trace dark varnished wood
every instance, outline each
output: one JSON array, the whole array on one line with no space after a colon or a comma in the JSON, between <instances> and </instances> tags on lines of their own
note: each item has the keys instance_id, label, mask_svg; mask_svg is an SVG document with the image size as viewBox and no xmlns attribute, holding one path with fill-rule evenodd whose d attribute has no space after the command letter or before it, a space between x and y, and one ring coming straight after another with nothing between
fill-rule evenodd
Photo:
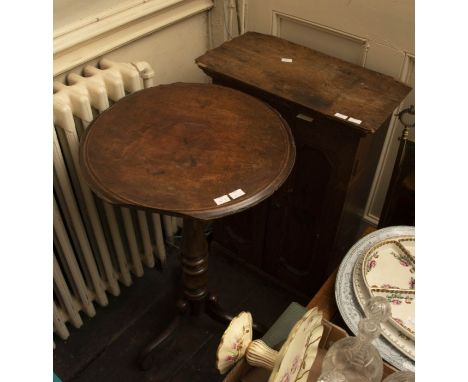
<instances>
[{"instance_id":1,"label":"dark varnished wood","mask_svg":"<svg viewBox=\"0 0 468 382\"><path fill-rule=\"evenodd\" d=\"M210 76L222 75L265 91L303 108L313 111L318 115L337 120L349 127L371 133L376 131L408 93L410 88L385 75L361 67L273 36L252 32L248 32L197 58L196 63ZM362 124L358 125L341 120L333 115L337 112L362 120ZM293 63L283 63L280 58L293 58Z\"/></svg>"},{"instance_id":2,"label":"dark varnished wood","mask_svg":"<svg viewBox=\"0 0 468 382\"><path fill-rule=\"evenodd\" d=\"M267 102L279 112L290 126L296 143L297 155L294 168L282 187L269 199L240 214L215 222L213 239L217 249L227 253L235 253L241 258L267 272L285 284L309 295L315 293L326 278L338 265L341 259L354 241L361 220L392 112L411 89L387 76L343 61L273 36L249 32L208 52L196 60L200 68L214 79L215 83L241 90ZM357 125L335 117L336 112L362 120L362 125ZM293 63L281 63L282 57L293 58ZM300 119L301 114L308 120Z\"/></svg>"},{"instance_id":3,"label":"dark varnished wood","mask_svg":"<svg viewBox=\"0 0 468 382\"><path fill-rule=\"evenodd\" d=\"M207 289L208 277L207 273L208 269L208 245L204 235L204 224L201 220L189 218L184 218L184 230L182 246L182 252L184 255L181 260L182 264L182 280L184 287L184 297L191 303L192 313L199 314L204 310L204 303L208 293Z\"/></svg>"},{"instance_id":4,"label":"dark varnished wood","mask_svg":"<svg viewBox=\"0 0 468 382\"><path fill-rule=\"evenodd\" d=\"M351 131L343 130L336 126L330 126L326 122L314 121L310 123L291 117L298 149L296 165L286 183L270 201L269 216L266 226L268 237L264 246L264 267L286 283L306 293L312 294L325 279L330 262L336 262L331 252L339 220L342 213L348 189L347 185L351 177L353 165L352 157L359 140ZM339 145L333 144L340 141Z\"/></svg>"},{"instance_id":5,"label":"dark varnished wood","mask_svg":"<svg viewBox=\"0 0 468 382\"><path fill-rule=\"evenodd\" d=\"M178 215L207 219L218 218L247 208L268 197L280 186L291 170L295 155L294 143L288 126L275 110L254 98L235 90L209 84L185 84L179 83L146 89L126 97L95 119L86 132L81 145L81 162L85 177L93 190L100 196L112 203L138 207ZM244 196L220 206L216 205L213 199L241 188L245 192Z\"/></svg>"},{"instance_id":6,"label":"dark varnished wood","mask_svg":"<svg viewBox=\"0 0 468 382\"><path fill-rule=\"evenodd\" d=\"M206 310L208 315L209 315L215 320L222 323L227 326L228 326L233 319L236 316L227 312L219 305L218 301L217 296L210 294L206 300L207 305ZM261 337L267 332L268 328L262 324L253 321L252 325L254 336L257 338Z\"/></svg>"},{"instance_id":7,"label":"dark varnished wood","mask_svg":"<svg viewBox=\"0 0 468 382\"><path fill-rule=\"evenodd\" d=\"M226 317L213 297L208 300L208 247L204 234L204 220L217 218L244 210L264 200L280 187L291 171L295 157L295 146L289 127L277 111L257 99L235 90L211 84L187 84L179 83L146 89L126 97L95 119L86 132L80 144L80 158L83 175L95 193L111 203L184 216L184 225L182 247L182 272L183 298L177 302L181 314L189 310L196 317L207 310L220 320ZM140 368L147 370L152 364L151 359L155 352L178 327L177 317L166 329L145 347L139 357ZM218 206L213 199L242 188L245 195Z\"/></svg>"},{"instance_id":8,"label":"dark varnished wood","mask_svg":"<svg viewBox=\"0 0 468 382\"><path fill-rule=\"evenodd\" d=\"M158 348L170 338L178 328L180 324L180 315L176 315L167 327L154 339L147 345L143 349L140 353L138 357L138 363L141 370L145 371L150 369L153 365L153 361L152 356Z\"/></svg>"}]
</instances>

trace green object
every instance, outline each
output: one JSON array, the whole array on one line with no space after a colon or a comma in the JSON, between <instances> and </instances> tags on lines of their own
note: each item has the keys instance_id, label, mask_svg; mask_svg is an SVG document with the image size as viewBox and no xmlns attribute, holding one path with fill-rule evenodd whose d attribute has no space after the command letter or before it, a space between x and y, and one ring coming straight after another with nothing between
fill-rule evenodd
<instances>
[{"instance_id":1,"label":"green object","mask_svg":"<svg viewBox=\"0 0 468 382\"><path fill-rule=\"evenodd\" d=\"M278 345L285 341L291 330L296 323L306 312L306 308L296 302L292 302L287 308L279 317L271 327L262 338L265 343L272 348L274 348Z\"/></svg>"}]
</instances>

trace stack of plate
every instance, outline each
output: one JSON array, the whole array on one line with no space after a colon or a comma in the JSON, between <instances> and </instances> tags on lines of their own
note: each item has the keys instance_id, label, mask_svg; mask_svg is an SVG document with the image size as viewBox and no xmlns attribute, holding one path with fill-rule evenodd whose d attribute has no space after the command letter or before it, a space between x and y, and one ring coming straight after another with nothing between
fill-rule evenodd
<instances>
[{"instance_id":1,"label":"stack of plate","mask_svg":"<svg viewBox=\"0 0 468 382\"><path fill-rule=\"evenodd\" d=\"M357 334L359 320L364 316L363 311L364 304L371 296L384 296L390 302L392 309L392 317L382 325L382 335L373 342L385 361L402 370L414 371L415 349L415 326L414 321L415 291L415 244L414 227L398 226L385 228L374 232L359 240L349 251L340 265L335 286L336 301L340 312L344 320L353 333Z\"/></svg>"}]
</instances>

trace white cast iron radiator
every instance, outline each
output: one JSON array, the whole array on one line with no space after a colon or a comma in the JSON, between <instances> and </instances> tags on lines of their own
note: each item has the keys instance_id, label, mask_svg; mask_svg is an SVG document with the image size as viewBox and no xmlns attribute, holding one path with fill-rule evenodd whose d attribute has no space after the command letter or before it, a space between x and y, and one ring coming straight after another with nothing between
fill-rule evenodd
<instances>
[{"instance_id":1,"label":"white cast iron radiator","mask_svg":"<svg viewBox=\"0 0 468 382\"><path fill-rule=\"evenodd\" d=\"M143 266L154 267L157 260L163 265L166 257L162 225L166 240L171 241L180 221L173 217L113 206L97 198L82 179L78 161L79 139L94 117L127 94L152 86L154 72L147 63L118 63L104 59L99 62L99 68L87 66L83 69L83 76L71 73L67 78L67 84L54 82L53 110L54 128L53 134L54 200L54 244L53 275L54 285L53 324L54 332L63 339L68 338L67 321L77 328L82 325L81 312L91 317L96 313L94 303L104 306L108 304L107 292L117 297L120 292L120 283L128 287L132 282L132 275L140 277L144 274Z\"/></svg>"}]
</instances>

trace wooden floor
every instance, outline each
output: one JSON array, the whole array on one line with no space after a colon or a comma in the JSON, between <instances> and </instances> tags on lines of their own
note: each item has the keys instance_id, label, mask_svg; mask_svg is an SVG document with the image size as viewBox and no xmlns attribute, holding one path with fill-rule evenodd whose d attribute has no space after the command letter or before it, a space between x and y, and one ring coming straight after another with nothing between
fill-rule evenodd
<instances>
[{"instance_id":1,"label":"wooden floor","mask_svg":"<svg viewBox=\"0 0 468 382\"><path fill-rule=\"evenodd\" d=\"M177 249L171 249L168 255L168 263L164 271L156 270L146 270L144 277L135 281L134 285L129 288L122 287L121 295L117 298L111 298L108 307L98 309L94 319L85 319L83 327L78 330L72 330L69 340L65 341L55 338L56 348L54 352L54 371L64 382L149 381L183 381L198 382L223 381L215 367L215 354L220 338L225 327L204 315L198 318L187 317L178 330L175 336L162 347L152 369L145 372L139 370L136 363L138 353L153 335L164 328L174 313L173 304L176 294L180 273ZM302 297L279 287L229 259L213 255L210 259L209 280L210 290L218 294L221 304L229 311L235 313L245 310L250 311L258 322L270 326L288 305L291 301L296 301L304 305L308 302Z\"/></svg>"}]
</instances>

